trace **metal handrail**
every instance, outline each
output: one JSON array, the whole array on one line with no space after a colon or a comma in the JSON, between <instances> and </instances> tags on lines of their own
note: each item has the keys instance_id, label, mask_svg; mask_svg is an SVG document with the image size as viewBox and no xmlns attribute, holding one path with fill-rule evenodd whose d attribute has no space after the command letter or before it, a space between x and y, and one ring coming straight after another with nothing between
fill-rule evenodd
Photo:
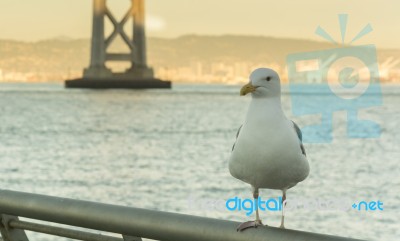
<instances>
[{"instance_id":1,"label":"metal handrail","mask_svg":"<svg viewBox=\"0 0 400 241\"><path fill-rule=\"evenodd\" d=\"M5 190L0 190L0 214L27 218L97 230L120 234L133 237L140 237L158 240L173 241L187 240L198 241L242 241L246 240L294 241L356 241L354 239L314 233L269 227L260 227L256 229L249 229L238 233L236 229L238 222L207 218L188 215L150 210L114 205L34 194ZM40 232L50 226L43 225L36 225L36 229L31 229L36 224L12 219L6 223L10 228L25 229ZM67 230L60 229L49 233L56 235ZM78 232L83 231L72 230Z\"/></svg>"}]
</instances>

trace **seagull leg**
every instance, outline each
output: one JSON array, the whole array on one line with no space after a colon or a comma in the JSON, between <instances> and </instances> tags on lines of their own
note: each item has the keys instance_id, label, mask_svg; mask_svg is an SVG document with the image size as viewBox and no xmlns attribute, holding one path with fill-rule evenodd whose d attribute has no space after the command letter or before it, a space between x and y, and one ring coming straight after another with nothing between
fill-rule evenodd
<instances>
[{"instance_id":1,"label":"seagull leg","mask_svg":"<svg viewBox=\"0 0 400 241\"><path fill-rule=\"evenodd\" d=\"M284 206L286 206L286 203L284 203L286 199L286 189L283 189L282 192L283 192L282 199L282 210L281 223L280 228L285 229L284 224Z\"/></svg>"},{"instance_id":2,"label":"seagull leg","mask_svg":"<svg viewBox=\"0 0 400 241\"><path fill-rule=\"evenodd\" d=\"M249 221L242 223L237 227L237 231L242 231L248 228L256 228L263 225L261 220L259 216L258 206L258 202L259 192L258 188L256 188L252 186L253 193L253 197L256 205L256 220L254 221Z\"/></svg>"},{"instance_id":3,"label":"seagull leg","mask_svg":"<svg viewBox=\"0 0 400 241\"><path fill-rule=\"evenodd\" d=\"M255 226L257 229L257 226L263 225L261 220L259 216L258 200L259 194L259 190L254 188L253 189L253 197L256 204L256 220L253 222L255 222Z\"/></svg>"}]
</instances>

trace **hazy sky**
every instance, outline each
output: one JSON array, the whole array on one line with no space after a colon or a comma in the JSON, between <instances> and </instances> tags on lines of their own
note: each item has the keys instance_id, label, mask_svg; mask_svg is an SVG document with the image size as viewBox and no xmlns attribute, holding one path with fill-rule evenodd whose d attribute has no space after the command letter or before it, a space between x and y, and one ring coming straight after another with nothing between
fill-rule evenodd
<instances>
[{"instance_id":1,"label":"hazy sky","mask_svg":"<svg viewBox=\"0 0 400 241\"><path fill-rule=\"evenodd\" d=\"M400 48L400 0L256 0L146 0L146 6L148 24L147 34L151 36L174 37L189 33L218 35L225 34L240 34L313 39L322 39L314 34L315 29L319 25L328 31L335 40L341 41L337 13L348 13L347 42L369 22L375 30L354 44L375 44L381 47L391 47ZM0 0L0 39L15 39L29 41L50 38L58 36L67 36L75 38L90 38L92 6L92 0ZM116 14L122 14L130 4L130 0L108 0L110 8ZM118 15L117 19L122 18Z\"/></svg>"}]
</instances>

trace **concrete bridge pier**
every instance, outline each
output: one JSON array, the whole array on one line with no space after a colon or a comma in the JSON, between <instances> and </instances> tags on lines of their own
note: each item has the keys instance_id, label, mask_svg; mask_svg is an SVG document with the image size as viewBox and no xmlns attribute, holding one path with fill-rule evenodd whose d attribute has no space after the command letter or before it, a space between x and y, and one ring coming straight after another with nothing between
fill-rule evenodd
<instances>
[{"instance_id":1,"label":"concrete bridge pier","mask_svg":"<svg viewBox=\"0 0 400 241\"><path fill-rule=\"evenodd\" d=\"M131 6L119 23L108 8L106 0L93 0L93 26L92 31L90 65L84 70L82 79L68 80L64 83L67 88L170 88L172 84L168 81L164 81L154 78L153 70L147 64L145 26L145 17L144 0L131 0ZM129 53L111 53L107 52L108 47L119 34L129 49ZM106 61L130 61L131 67L124 72L120 73L114 73L106 67ZM131 17L133 20L133 38L131 39L124 31L123 27ZM105 39L105 27L104 22L106 17L110 20L114 28L111 34Z\"/></svg>"}]
</instances>

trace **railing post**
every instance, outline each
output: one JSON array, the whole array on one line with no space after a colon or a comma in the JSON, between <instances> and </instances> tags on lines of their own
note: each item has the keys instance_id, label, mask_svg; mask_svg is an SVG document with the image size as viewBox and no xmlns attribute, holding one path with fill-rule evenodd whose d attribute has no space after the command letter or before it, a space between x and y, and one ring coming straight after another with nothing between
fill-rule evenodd
<instances>
[{"instance_id":1,"label":"railing post","mask_svg":"<svg viewBox=\"0 0 400 241\"><path fill-rule=\"evenodd\" d=\"M4 214L0 214L1 221L0 222L0 230L2 237L4 241L29 241L27 235L26 235L24 230L16 229L14 229L9 226L9 222L13 220L19 220L17 216L13 216Z\"/></svg>"}]
</instances>

